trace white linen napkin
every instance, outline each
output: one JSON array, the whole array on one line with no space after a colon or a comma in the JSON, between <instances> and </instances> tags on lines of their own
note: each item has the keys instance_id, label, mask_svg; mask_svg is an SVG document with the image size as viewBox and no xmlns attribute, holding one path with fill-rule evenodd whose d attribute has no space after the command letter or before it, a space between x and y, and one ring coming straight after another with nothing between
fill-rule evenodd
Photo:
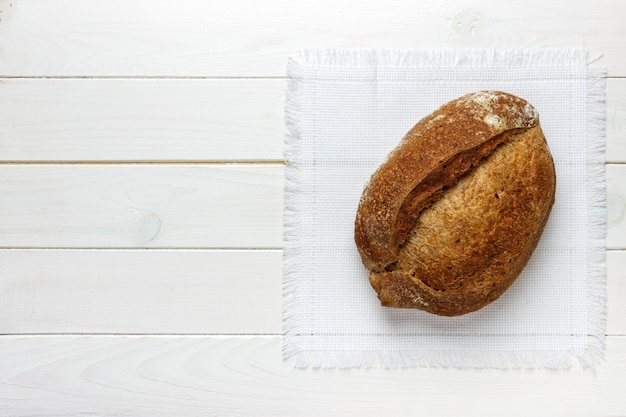
<instances>
[{"instance_id":1,"label":"white linen napkin","mask_svg":"<svg viewBox=\"0 0 626 417\"><path fill-rule=\"evenodd\" d=\"M604 69L590 69L584 49L510 51L460 50L404 51L366 50L308 50L289 60L288 73L290 79L286 105L287 120L284 255L284 357L294 357L296 367L402 367L425 366L482 367L568 367L575 356L584 366L593 367L603 357L605 333L605 278ZM487 89L504 91L523 97L535 106L555 162L557 177L556 203L538 247L518 280L497 300L481 310L459 317L441 317L417 310L381 308L353 240L355 211L367 179L414 124L444 103L467 93Z\"/></svg>"}]
</instances>

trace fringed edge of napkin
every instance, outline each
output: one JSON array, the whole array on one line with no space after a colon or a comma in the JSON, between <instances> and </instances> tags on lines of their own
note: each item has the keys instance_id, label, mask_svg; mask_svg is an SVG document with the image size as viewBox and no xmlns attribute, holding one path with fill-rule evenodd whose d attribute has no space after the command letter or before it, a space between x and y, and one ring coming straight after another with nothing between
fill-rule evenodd
<instances>
[{"instance_id":1,"label":"fringed edge of napkin","mask_svg":"<svg viewBox=\"0 0 626 417\"><path fill-rule=\"evenodd\" d=\"M370 67L374 64L378 67L386 67L396 69L427 68L504 68L542 66L553 67L587 64L587 54L586 50L578 48L555 49L551 48L502 50L498 49L424 49L420 50L382 49L338 49L302 49L299 56L290 60L288 72L292 75L297 76L299 71L295 67L338 67L347 68Z\"/></svg>"},{"instance_id":2,"label":"fringed edge of napkin","mask_svg":"<svg viewBox=\"0 0 626 417\"><path fill-rule=\"evenodd\" d=\"M582 343L580 348L575 350L575 355L583 367L592 369L603 360L606 346L606 191L605 156L605 133L606 111L605 107L606 87L606 70L597 68L587 68L587 97L586 110L587 118L586 122L587 134L587 179L587 193L589 197L587 234L590 244L586 259L588 282L587 293L589 297L587 305L588 329L587 343Z\"/></svg>"},{"instance_id":3,"label":"fringed edge of napkin","mask_svg":"<svg viewBox=\"0 0 626 417\"><path fill-rule=\"evenodd\" d=\"M301 128L299 116L301 99L299 88L300 81L298 65L291 58L288 64L288 75L289 79L285 105L285 120L288 131L285 137L284 145L285 173L283 211L283 305L283 356L286 358L301 352L295 339L300 332L298 324L298 311L300 307L297 298L298 271L297 256L301 249L301 238L300 231L301 217L298 209L303 204L303 200L300 186L301 180L298 165L300 158L299 143L301 136Z\"/></svg>"},{"instance_id":4,"label":"fringed edge of napkin","mask_svg":"<svg viewBox=\"0 0 626 417\"><path fill-rule=\"evenodd\" d=\"M430 350L408 351L323 351L300 351L294 352L295 363L294 368L327 368L348 369L359 368L368 369L372 368L385 369L410 368L452 368L475 369L564 369L571 366L570 356L565 355L561 352L540 350L526 351L488 351Z\"/></svg>"},{"instance_id":5,"label":"fringed edge of napkin","mask_svg":"<svg viewBox=\"0 0 626 417\"><path fill-rule=\"evenodd\" d=\"M565 368L570 366L572 354L584 368L594 369L603 360L606 343L606 212L605 147L605 69L587 67L587 176L594 179L587 182L589 200L587 233L592 248L587 254L588 298L587 308L588 332L570 352L552 351L488 351L443 351L309 351L300 343L305 337L298 321L300 303L297 296L298 274L297 254L301 251L300 218L299 208L303 202L300 186L301 181L298 166L300 159L301 122L299 118L301 98L299 88L304 67L313 66L361 66L368 67L375 63L378 67L407 68L432 68L434 63L439 67L512 67L540 65L550 67L574 65L587 65L587 51L583 49L487 50L378 50L308 49L300 51L300 57L289 59L287 67L288 83L285 105L285 119L288 132L285 137L284 155L286 163L285 168L283 250L283 358L295 358L295 367L336 368L374 367L391 368L419 367L498 368Z\"/></svg>"}]
</instances>

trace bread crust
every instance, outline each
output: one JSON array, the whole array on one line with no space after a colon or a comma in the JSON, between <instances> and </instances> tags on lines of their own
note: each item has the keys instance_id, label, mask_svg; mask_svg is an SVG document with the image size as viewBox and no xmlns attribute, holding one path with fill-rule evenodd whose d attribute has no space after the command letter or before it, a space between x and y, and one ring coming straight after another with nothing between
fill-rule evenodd
<instances>
[{"instance_id":1,"label":"bread crust","mask_svg":"<svg viewBox=\"0 0 626 417\"><path fill-rule=\"evenodd\" d=\"M527 263L539 240L554 202L556 176L553 162L534 107L521 98L500 91L480 91L451 101L417 123L373 175L363 191L355 221L355 241L364 264L370 271L370 281L383 306L421 309L439 315L454 316L477 310L498 298L514 281Z\"/></svg>"}]
</instances>

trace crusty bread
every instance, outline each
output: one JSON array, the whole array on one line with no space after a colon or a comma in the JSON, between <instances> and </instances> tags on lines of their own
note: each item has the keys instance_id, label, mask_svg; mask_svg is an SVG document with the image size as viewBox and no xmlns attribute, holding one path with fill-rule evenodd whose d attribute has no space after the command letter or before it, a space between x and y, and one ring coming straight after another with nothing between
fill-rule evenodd
<instances>
[{"instance_id":1,"label":"crusty bread","mask_svg":"<svg viewBox=\"0 0 626 417\"><path fill-rule=\"evenodd\" d=\"M539 240L554 202L556 179L554 165L533 106L521 98L499 91L482 91L461 97L446 104L416 124L373 175L363 191L355 221L355 241L364 264L370 271L370 281L383 306L414 308L445 316L461 315L480 309L500 296L515 280L527 263Z\"/></svg>"}]
</instances>

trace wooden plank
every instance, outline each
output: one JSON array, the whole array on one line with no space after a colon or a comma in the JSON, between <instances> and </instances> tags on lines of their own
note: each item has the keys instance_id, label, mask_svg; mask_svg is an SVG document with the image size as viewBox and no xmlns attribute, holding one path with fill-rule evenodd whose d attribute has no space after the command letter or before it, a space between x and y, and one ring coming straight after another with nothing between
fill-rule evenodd
<instances>
[{"instance_id":1,"label":"wooden plank","mask_svg":"<svg viewBox=\"0 0 626 417\"><path fill-rule=\"evenodd\" d=\"M600 63L607 66L611 76L626 76L626 45L623 41L623 17L626 13L626 3L612 0L586 1L557 0L549 2L533 0L503 6L499 0L486 0L471 3L465 0L408 2L403 0L338 2L329 0L308 0L295 3L289 0L267 0L263 2L240 0L220 1L180 0L174 8L169 0L137 0L130 3L123 0L96 1L53 0L44 2L19 1L10 20L3 24L0 40L0 76L281 76L285 74L286 58L304 47L393 48L438 47L501 48L588 47L591 60L601 55Z\"/></svg>"},{"instance_id":2,"label":"wooden plank","mask_svg":"<svg viewBox=\"0 0 626 417\"><path fill-rule=\"evenodd\" d=\"M107 247L264 248L280 247L282 243L282 211L283 167L279 165L108 165L14 165L0 165L0 193L2 200L0 207L0 247L10 248L29 247Z\"/></svg>"},{"instance_id":3,"label":"wooden plank","mask_svg":"<svg viewBox=\"0 0 626 417\"><path fill-rule=\"evenodd\" d=\"M0 334L68 333L155 334L281 334L282 286L281 272L282 252L277 250L198 251L164 250L30 250L0 250ZM626 275L626 251L608 251L608 314L607 333L611 335L626 335Z\"/></svg>"},{"instance_id":4,"label":"wooden plank","mask_svg":"<svg viewBox=\"0 0 626 417\"><path fill-rule=\"evenodd\" d=\"M607 247L614 249L626 249L626 165L623 164L617 165L608 164L606 168L607 186Z\"/></svg>"},{"instance_id":5,"label":"wooden plank","mask_svg":"<svg viewBox=\"0 0 626 417\"><path fill-rule=\"evenodd\" d=\"M283 104L286 81L273 79L251 80L229 79L0 79L0 161L271 161L282 161L282 147L285 133Z\"/></svg>"},{"instance_id":6,"label":"wooden plank","mask_svg":"<svg viewBox=\"0 0 626 417\"><path fill-rule=\"evenodd\" d=\"M282 293L280 276L282 252L278 250L218 251L190 250L1 250L0 255L1 274L0 282L0 334L19 333L76 333L179 334L184 333L207 334L277 334L281 332Z\"/></svg>"},{"instance_id":7,"label":"wooden plank","mask_svg":"<svg viewBox=\"0 0 626 417\"><path fill-rule=\"evenodd\" d=\"M607 251L607 326L606 330L607 334L626 336L626 301L626 270L626 251Z\"/></svg>"},{"instance_id":8,"label":"wooden plank","mask_svg":"<svg viewBox=\"0 0 626 417\"><path fill-rule=\"evenodd\" d=\"M626 78L608 79L606 88L607 92L606 137L606 158L608 162L613 162L622 163L626 162Z\"/></svg>"},{"instance_id":9,"label":"wooden plank","mask_svg":"<svg viewBox=\"0 0 626 417\"><path fill-rule=\"evenodd\" d=\"M6 200L0 207L0 247L11 248L43 247L58 248L79 247L120 248L124 247L279 248L282 244L282 228L283 168L279 165L114 165L110 164L94 165L20 165L0 165L0 194ZM608 216L608 249L626 249L626 164L607 165Z\"/></svg>"},{"instance_id":10,"label":"wooden plank","mask_svg":"<svg viewBox=\"0 0 626 417\"><path fill-rule=\"evenodd\" d=\"M278 161L283 159L285 80L275 79L0 79L0 150L0 161ZM626 162L626 78L607 80L607 160L611 162Z\"/></svg>"},{"instance_id":11,"label":"wooden plank","mask_svg":"<svg viewBox=\"0 0 626 417\"><path fill-rule=\"evenodd\" d=\"M281 360L280 337L91 337L58 336L52 337L0 337L0 412L15 417L91 415L104 417L125 415L157 417L164 416L380 416L450 415L513 416L619 416L626 410L626 398L622 392L626 379L626 337L608 337L605 363L599 366L595 374L576 365L567 370L502 371L498 370L461 370L436 368L414 369L326 370L294 369L290 362Z\"/></svg>"}]
</instances>

